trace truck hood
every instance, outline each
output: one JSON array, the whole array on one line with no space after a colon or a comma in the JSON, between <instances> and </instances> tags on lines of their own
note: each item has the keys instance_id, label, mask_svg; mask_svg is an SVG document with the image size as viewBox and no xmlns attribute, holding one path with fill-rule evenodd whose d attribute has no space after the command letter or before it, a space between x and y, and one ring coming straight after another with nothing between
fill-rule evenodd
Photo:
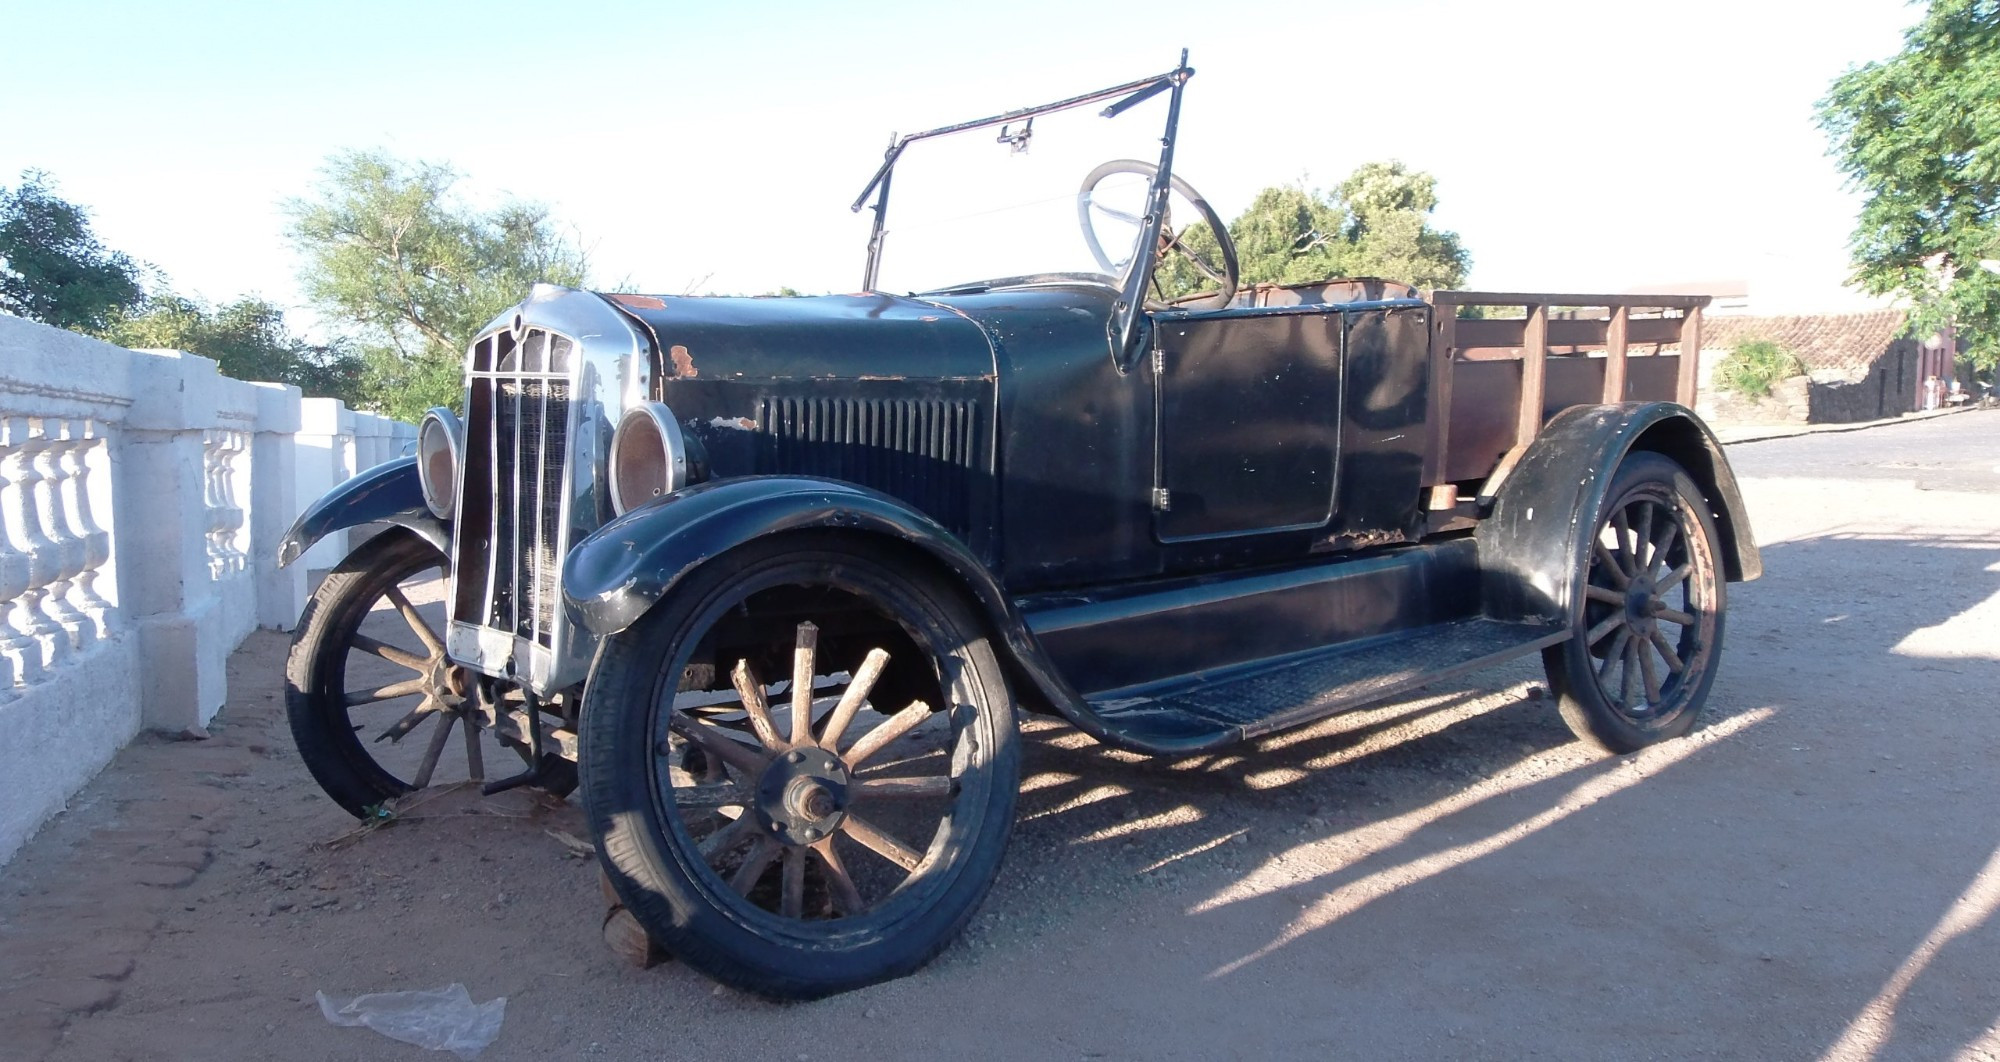
<instances>
[{"instance_id":1,"label":"truck hood","mask_svg":"<svg viewBox=\"0 0 2000 1062\"><path fill-rule=\"evenodd\" d=\"M607 294L603 297L635 320L653 340L659 363L654 366L658 379L720 381L835 379L993 379L996 354L985 330L966 315L944 304L881 294L836 295L808 297L695 297Z\"/></svg>"}]
</instances>

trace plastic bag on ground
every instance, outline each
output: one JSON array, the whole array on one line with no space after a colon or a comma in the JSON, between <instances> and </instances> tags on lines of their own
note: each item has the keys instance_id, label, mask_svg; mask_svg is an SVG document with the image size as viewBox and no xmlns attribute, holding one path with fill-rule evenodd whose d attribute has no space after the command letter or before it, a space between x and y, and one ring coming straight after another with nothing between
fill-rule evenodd
<instances>
[{"instance_id":1,"label":"plastic bag on ground","mask_svg":"<svg viewBox=\"0 0 2000 1062\"><path fill-rule=\"evenodd\" d=\"M432 1050L449 1050L463 1059L472 1059L497 1038L504 1016L506 997L499 997L483 1004L474 1004L464 984L454 983L440 989L365 994L346 999L315 993L324 1016L336 1026L365 1026L393 1039Z\"/></svg>"}]
</instances>

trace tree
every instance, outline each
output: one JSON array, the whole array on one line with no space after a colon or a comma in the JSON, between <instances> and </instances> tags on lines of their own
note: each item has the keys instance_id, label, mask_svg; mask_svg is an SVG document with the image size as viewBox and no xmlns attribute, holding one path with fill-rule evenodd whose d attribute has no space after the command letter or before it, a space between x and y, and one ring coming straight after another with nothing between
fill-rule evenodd
<instances>
[{"instance_id":1,"label":"tree","mask_svg":"<svg viewBox=\"0 0 2000 1062\"><path fill-rule=\"evenodd\" d=\"M1346 276L1377 276L1425 287L1452 287L1462 282L1470 261L1456 234L1431 228L1428 217L1436 205L1435 178L1393 162L1371 162L1356 169L1333 193L1307 189L1302 182L1266 187L1228 228L1238 253L1241 283L1295 284ZM1169 299L1213 286L1178 255L1168 256L1158 273L1158 284ZM1214 262L1216 242L1205 224L1195 223L1179 234L1191 251Z\"/></svg>"},{"instance_id":2,"label":"tree","mask_svg":"<svg viewBox=\"0 0 2000 1062\"><path fill-rule=\"evenodd\" d=\"M66 329L93 333L119 312L139 304L144 294L140 281L141 267L126 254L106 249L91 231L87 211L58 197L45 173L28 169L14 189L0 188L0 311Z\"/></svg>"},{"instance_id":3,"label":"tree","mask_svg":"<svg viewBox=\"0 0 2000 1062\"><path fill-rule=\"evenodd\" d=\"M343 344L316 345L290 332L281 309L262 299L249 296L215 309L198 300L167 294L149 298L141 308L113 318L102 331L103 338L130 348L177 348L217 360L221 373L242 380L282 382L297 385L308 396L341 398L353 406L365 398L363 387L366 363Z\"/></svg>"},{"instance_id":4,"label":"tree","mask_svg":"<svg viewBox=\"0 0 2000 1062\"><path fill-rule=\"evenodd\" d=\"M1851 241L1856 283L1870 294L1900 293L1912 302L1911 335L1927 335L1955 323L1975 362L1990 369L2000 358L2000 276L1980 266L1982 259L2000 258L2000 0L1933 0L1920 23L1906 32L1903 50L1892 58L1853 69L1836 80L1819 106L1818 117L1841 169L1865 198Z\"/></svg>"},{"instance_id":5,"label":"tree","mask_svg":"<svg viewBox=\"0 0 2000 1062\"><path fill-rule=\"evenodd\" d=\"M466 344L479 328L542 281L577 287L585 283L586 263L578 247L557 232L545 206L512 202L484 212L459 203L451 193L460 176L445 165L405 162L382 153L348 152L330 158L315 197L287 202L291 240L304 259L300 276L304 290L325 319L345 329L358 344L367 365L367 386L375 405L399 419L416 419L429 405L457 406L461 391L460 366Z\"/></svg>"}]
</instances>

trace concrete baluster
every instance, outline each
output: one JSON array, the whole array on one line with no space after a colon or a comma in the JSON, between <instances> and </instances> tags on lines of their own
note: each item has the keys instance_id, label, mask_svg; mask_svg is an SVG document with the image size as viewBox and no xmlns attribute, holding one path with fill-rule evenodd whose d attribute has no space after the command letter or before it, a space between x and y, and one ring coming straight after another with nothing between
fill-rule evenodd
<instances>
[{"instance_id":1,"label":"concrete baluster","mask_svg":"<svg viewBox=\"0 0 2000 1062\"><path fill-rule=\"evenodd\" d=\"M42 652L31 634L27 614L31 607L26 595L33 586L31 544L27 535L28 501L24 486L24 468L29 459L24 448L28 424L25 417L0 418L0 666L6 670L0 688L9 694L36 681L42 673Z\"/></svg>"},{"instance_id":2,"label":"concrete baluster","mask_svg":"<svg viewBox=\"0 0 2000 1062\"><path fill-rule=\"evenodd\" d=\"M18 486L20 537L29 560L29 586L20 598L23 608L17 615L24 633L37 643L43 667L53 667L67 655L68 635L45 609L50 587L60 576L60 560L55 545L46 535L40 508L47 500L40 458L49 445L44 422L38 418L24 418L20 441L12 457Z\"/></svg>"},{"instance_id":3,"label":"concrete baluster","mask_svg":"<svg viewBox=\"0 0 2000 1062\"><path fill-rule=\"evenodd\" d=\"M67 652L83 650L95 636L95 624L70 600L76 579L87 569L86 542L72 530L67 512L69 470L66 458L81 442L72 434L70 421L60 419L42 419L41 432L45 445L35 458L41 477L36 486L36 509L54 561L54 573L43 602L52 623L61 630Z\"/></svg>"},{"instance_id":4,"label":"concrete baluster","mask_svg":"<svg viewBox=\"0 0 2000 1062\"><path fill-rule=\"evenodd\" d=\"M111 553L111 532L94 518L91 491L93 464L107 452L96 421L86 419L72 422L71 431L76 443L63 455L66 472L64 506L73 533L84 543L85 567L75 580L75 600L79 609L92 622L95 637L102 639L115 625L114 608L97 587L97 582L106 572Z\"/></svg>"}]
</instances>

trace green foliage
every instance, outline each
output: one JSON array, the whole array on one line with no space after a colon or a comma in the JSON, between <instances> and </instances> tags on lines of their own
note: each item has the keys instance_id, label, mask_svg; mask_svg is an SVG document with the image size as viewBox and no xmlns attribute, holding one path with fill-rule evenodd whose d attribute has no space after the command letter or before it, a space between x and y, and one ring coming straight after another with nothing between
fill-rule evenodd
<instances>
[{"instance_id":1,"label":"green foliage","mask_svg":"<svg viewBox=\"0 0 2000 1062\"><path fill-rule=\"evenodd\" d=\"M1766 397L1777 382L1805 372L1804 366L1795 355L1775 341L1764 339L1750 339L1737 344L1715 367L1713 380L1716 386L1752 398Z\"/></svg>"},{"instance_id":2,"label":"green foliage","mask_svg":"<svg viewBox=\"0 0 2000 1062\"><path fill-rule=\"evenodd\" d=\"M416 420L429 405L458 406L461 390L460 367L466 343L489 320L524 297L536 281L579 287L585 283L586 262L575 244L558 233L545 206L513 202L482 212L451 196L459 175L444 165L405 162L382 153L348 152L330 158L315 197L287 202L291 240L304 259L300 275L305 292L326 320L345 330L358 343L366 363L365 387L372 405L399 419Z\"/></svg>"},{"instance_id":3,"label":"green foliage","mask_svg":"<svg viewBox=\"0 0 2000 1062\"><path fill-rule=\"evenodd\" d=\"M1462 281L1470 261L1456 234L1431 229L1428 217L1437 204L1434 176L1409 170L1400 162L1372 162L1359 167L1332 193L1308 189L1300 183L1266 187L1228 228L1238 253L1241 283L1301 284L1341 277L1376 276L1405 282L1420 287L1454 287ZM1169 255L1156 273L1156 283L1169 299L1214 286L1179 255ZM1179 234L1182 243L1211 262L1220 262L1215 239L1205 224L1195 223Z\"/></svg>"},{"instance_id":4,"label":"green foliage","mask_svg":"<svg viewBox=\"0 0 2000 1062\"><path fill-rule=\"evenodd\" d=\"M245 297L220 307L177 295L167 294L149 298L142 307L113 317L100 332L103 339L131 348L166 348L183 350L217 360L221 373L240 380L282 382L298 386L307 396L340 398L353 405L363 399L364 360L341 344L315 345L290 332L280 308L257 297Z\"/></svg>"},{"instance_id":5,"label":"green foliage","mask_svg":"<svg viewBox=\"0 0 2000 1062\"><path fill-rule=\"evenodd\" d=\"M2000 360L2000 276L1980 267L1980 260L2000 258L2000 0L1932 0L1921 22L1906 32L1904 49L1893 58L1854 69L1837 79L1819 106L1819 118L1839 165L1866 198L1851 243L1858 285L1872 294L1900 293L1914 304L1910 335L1928 335L1955 321L1975 363L1990 367Z\"/></svg>"},{"instance_id":6,"label":"green foliage","mask_svg":"<svg viewBox=\"0 0 2000 1062\"><path fill-rule=\"evenodd\" d=\"M128 255L106 249L90 230L86 210L57 197L45 173L28 170L14 189L0 187L0 311L70 330L95 332L115 315L138 304L143 297L139 266Z\"/></svg>"}]
</instances>

